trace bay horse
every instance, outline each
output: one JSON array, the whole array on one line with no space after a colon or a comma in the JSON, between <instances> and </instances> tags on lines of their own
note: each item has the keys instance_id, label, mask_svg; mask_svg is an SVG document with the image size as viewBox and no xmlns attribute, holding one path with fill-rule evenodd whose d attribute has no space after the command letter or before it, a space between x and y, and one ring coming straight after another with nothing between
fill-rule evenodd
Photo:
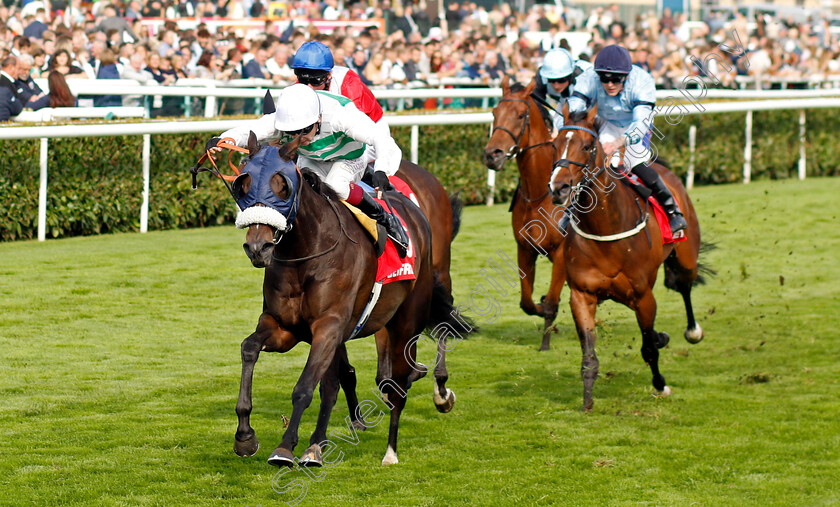
<instances>
[{"instance_id":1,"label":"bay horse","mask_svg":"<svg viewBox=\"0 0 840 507\"><path fill-rule=\"evenodd\" d=\"M521 297L520 306L526 314L544 317L543 339L540 350L549 350L553 323L556 318L560 295L566 278L565 264L563 258L564 231L556 226L564 209L554 205L549 194L549 181L557 152L551 138L551 121L546 110L530 96L537 84L534 79L525 87L517 83L509 86L509 79L506 75L502 81L503 95L497 107L493 111L493 129L483 153L483 159L487 168L498 171L502 169L506 160L515 156L520 176L520 183L511 203L513 229L517 247L517 261L520 272ZM549 289L539 304L535 304L532 297L536 272L536 262L538 255L547 256L553 264Z\"/></svg>"},{"instance_id":2,"label":"bay horse","mask_svg":"<svg viewBox=\"0 0 840 507\"><path fill-rule=\"evenodd\" d=\"M445 289L433 273L431 227L418 207L399 193L388 192L389 204L401 214L412 238L411 247L415 253L415 280L394 282L383 286L377 304L362 325L360 318L371 295L377 263L373 245L348 209L339 203L338 196L313 173L297 171L287 150L281 155L275 147L259 148L253 135L249 144L250 160L230 188L238 202L250 193L253 179L269 178L272 200L288 203L288 212L279 226L276 219L260 219L266 206L256 203L246 236L245 249L255 265L265 265L263 312L256 330L242 342L242 377L236 411L239 419L234 448L239 456L250 456L257 452L259 443L249 421L252 409L251 390L254 366L261 352L286 352L300 342L311 343L311 348L305 368L293 391L293 412L282 441L267 460L277 466L293 466L299 426L303 412L311 403L315 386L321 384L321 406L317 423L308 447L299 462L309 466L323 465L321 453L331 412L337 397L339 364L347 359L338 352L348 337L376 334L378 358L377 381L392 408L387 451L383 460L384 465L397 463L397 435L400 416L405 404L405 395L412 383L426 374L425 367L416 361L416 337L426 328L441 325L456 327L453 307ZM358 322L363 327L353 333Z\"/></svg>"},{"instance_id":3,"label":"bay horse","mask_svg":"<svg viewBox=\"0 0 840 507\"><path fill-rule=\"evenodd\" d=\"M592 389L599 370L599 362L595 352L595 314L598 303L607 299L616 301L634 310L642 336L642 357L651 369L653 386L663 396L671 393L658 367L659 349L668 344L668 333L656 331L654 327L657 306L653 291L659 267L665 262L665 286L679 292L683 297L688 323L684 336L692 344L702 341L704 331L695 320L691 300L692 285L704 282L699 271L712 272L698 262L701 246L699 222L691 201L684 187L676 176L660 164L653 164L675 197L688 223L685 233L687 240L663 245L657 221L644 202L635 191L619 181L619 175L605 165L605 155L597 136L597 106L586 112L570 115L567 104L562 111L565 122L557 137L561 157L551 181L553 202L565 204L571 211L571 229L564 245L567 280L571 291L570 304L582 350L582 376L584 387L583 411L592 411Z\"/></svg>"}]
</instances>

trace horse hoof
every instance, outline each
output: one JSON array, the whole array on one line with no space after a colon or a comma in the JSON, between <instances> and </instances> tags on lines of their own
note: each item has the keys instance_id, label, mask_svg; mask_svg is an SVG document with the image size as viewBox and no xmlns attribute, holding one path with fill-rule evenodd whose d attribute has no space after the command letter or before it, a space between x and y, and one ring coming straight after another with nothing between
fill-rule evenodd
<instances>
[{"instance_id":1,"label":"horse hoof","mask_svg":"<svg viewBox=\"0 0 840 507\"><path fill-rule=\"evenodd\" d=\"M696 344L700 342L704 337L704 331L699 325L691 329L685 329L684 336L687 341L692 344Z\"/></svg>"},{"instance_id":2,"label":"horse hoof","mask_svg":"<svg viewBox=\"0 0 840 507\"><path fill-rule=\"evenodd\" d=\"M668 345L670 338L669 334L665 332L659 332L658 335L658 339L657 348L661 349Z\"/></svg>"},{"instance_id":3,"label":"horse hoof","mask_svg":"<svg viewBox=\"0 0 840 507\"><path fill-rule=\"evenodd\" d=\"M278 447L274 451L267 461L270 464L279 467L287 466L292 468L294 465L294 456L291 451L284 448Z\"/></svg>"},{"instance_id":4,"label":"horse hoof","mask_svg":"<svg viewBox=\"0 0 840 507\"><path fill-rule=\"evenodd\" d=\"M366 423L364 420L360 419L359 420L355 420L351 423L354 429L360 431L365 431L367 428Z\"/></svg>"},{"instance_id":5,"label":"horse hoof","mask_svg":"<svg viewBox=\"0 0 840 507\"><path fill-rule=\"evenodd\" d=\"M234 448L234 452L240 457L246 458L255 455L259 448L259 441L253 433L250 437L242 441L235 439Z\"/></svg>"},{"instance_id":6,"label":"horse hoof","mask_svg":"<svg viewBox=\"0 0 840 507\"><path fill-rule=\"evenodd\" d=\"M441 397L437 388L435 388L434 393L434 400L437 410L442 413L447 413L451 411L454 405L456 400L455 393L448 388L446 388L446 398Z\"/></svg>"},{"instance_id":7,"label":"horse hoof","mask_svg":"<svg viewBox=\"0 0 840 507\"><path fill-rule=\"evenodd\" d=\"M310 467L319 467L323 466L322 456L321 451L321 447L317 444L313 444L308 448L307 448L302 456L299 461L300 465Z\"/></svg>"},{"instance_id":8,"label":"horse hoof","mask_svg":"<svg viewBox=\"0 0 840 507\"><path fill-rule=\"evenodd\" d=\"M671 391L670 387L666 385L661 391L657 391L657 395L659 396L666 397L671 395Z\"/></svg>"},{"instance_id":9,"label":"horse hoof","mask_svg":"<svg viewBox=\"0 0 840 507\"><path fill-rule=\"evenodd\" d=\"M398 463L397 453L389 446L385 455L382 461L383 466L393 465Z\"/></svg>"}]
</instances>

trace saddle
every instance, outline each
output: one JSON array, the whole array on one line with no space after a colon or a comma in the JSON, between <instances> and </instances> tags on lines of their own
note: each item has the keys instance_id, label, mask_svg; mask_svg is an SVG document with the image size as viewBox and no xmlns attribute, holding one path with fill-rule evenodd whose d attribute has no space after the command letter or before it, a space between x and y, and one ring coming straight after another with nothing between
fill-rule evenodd
<instances>
[{"instance_id":1,"label":"saddle","mask_svg":"<svg viewBox=\"0 0 840 507\"><path fill-rule=\"evenodd\" d=\"M409 248L407 255L404 259L400 258L392 241L389 240L385 227L369 217L360 210L345 201L341 201L347 207L372 240L378 260L377 272L375 281L385 284L396 281L415 279L414 271L415 257L413 248ZM390 210L405 226L405 222L400 215L383 200L377 198L375 189L363 181L357 184L382 205L386 210ZM399 178L392 176L390 178L392 186L414 202L416 202L416 197L405 182ZM409 195L399 187L408 188Z\"/></svg>"},{"instance_id":2,"label":"saddle","mask_svg":"<svg viewBox=\"0 0 840 507\"><path fill-rule=\"evenodd\" d=\"M622 176L618 180L632 189L646 202L653 208L661 233L663 244L674 243L687 240L687 237L683 231L679 231L676 237L672 235L667 213L665 211L661 205L653 196L653 192L643 184L640 178L633 174L625 171L623 164L618 167L616 172Z\"/></svg>"}]
</instances>

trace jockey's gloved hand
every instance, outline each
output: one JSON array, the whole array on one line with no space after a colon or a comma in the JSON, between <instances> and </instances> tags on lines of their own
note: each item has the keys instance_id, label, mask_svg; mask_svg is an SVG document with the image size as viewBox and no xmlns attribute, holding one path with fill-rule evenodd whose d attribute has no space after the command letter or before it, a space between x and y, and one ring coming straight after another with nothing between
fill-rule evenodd
<instances>
[{"instance_id":1,"label":"jockey's gloved hand","mask_svg":"<svg viewBox=\"0 0 840 507\"><path fill-rule=\"evenodd\" d=\"M387 175L382 171L374 171L372 178L372 183L374 187L379 189L384 192L392 188L389 180Z\"/></svg>"},{"instance_id":2,"label":"jockey's gloved hand","mask_svg":"<svg viewBox=\"0 0 840 507\"><path fill-rule=\"evenodd\" d=\"M212 147L213 148L217 147L217 144L222 140L218 137L214 137L207 141L205 148L205 151L209 151Z\"/></svg>"}]
</instances>

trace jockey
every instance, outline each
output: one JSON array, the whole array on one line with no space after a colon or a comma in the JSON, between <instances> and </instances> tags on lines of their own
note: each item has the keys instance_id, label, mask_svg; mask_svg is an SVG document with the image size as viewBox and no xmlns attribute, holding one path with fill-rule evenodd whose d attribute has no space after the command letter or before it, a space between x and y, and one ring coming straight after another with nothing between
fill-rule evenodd
<instances>
[{"instance_id":1,"label":"jockey","mask_svg":"<svg viewBox=\"0 0 840 507\"><path fill-rule=\"evenodd\" d=\"M533 95L544 101L549 97L555 100L557 104L555 109L559 112L573 92L576 78L592 65L582 60L575 61L570 53L562 47L548 51L544 57L543 64L539 70L537 82ZM552 118L555 130L563 127L563 116L552 110Z\"/></svg>"},{"instance_id":2,"label":"jockey","mask_svg":"<svg viewBox=\"0 0 840 507\"><path fill-rule=\"evenodd\" d=\"M648 166L651 157L650 142L656 96L655 82L650 74L632 63L630 52L618 45L611 45L603 48L597 55L593 66L578 77L574 93L568 100L570 112L582 112L594 105L598 105L598 116L604 121L599 129L599 138L607 156L625 147L623 159L625 166L630 168L652 192L669 216L669 223L673 234L684 229L687 224L672 194L657 172ZM619 162L618 157L610 157L610 165L617 166Z\"/></svg>"},{"instance_id":3,"label":"jockey","mask_svg":"<svg viewBox=\"0 0 840 507\"><path fill-rule=\"evenodd\" d=\"M316 92L306 85L298 83L284 89L277 100L275 112L229 130L207 142L207 149L212 152L220 151L217 145L220 139L232 138L237 146L246 147L251 130L255 133L258 142L263 143L278 140L285 142L301 141L298 150L298 167L311 169L342 198L385 227L402 257L407 253L408 236L396 217L389 213L356 183L362 178L366 165L361 158L367 146L373 146L379 155L374 166L373 185L382 189L387 188L388 176L396 174L403 154L393 139L379 128L348 99L325 92Z\"/></svg>"},{"instance_id":4,"label":"jockey","mask_svg":"<svg viewBox=\"0 0 840 507\"><path fill-rule=\"evenodd\" d=\"M334 58L329 48L324 44L318 41L310 41L303 44L295 54L291 66L294 71L299 83L305 84L317 91L325 91L351 99L358 109L366 115L390 136L389 126L385 120L383 111L370 89L366 86L357 73L347 67L334 65ZM366 165L375 159L375 151L369 144L363 157Z\"/></svg>"}]
</instances>

